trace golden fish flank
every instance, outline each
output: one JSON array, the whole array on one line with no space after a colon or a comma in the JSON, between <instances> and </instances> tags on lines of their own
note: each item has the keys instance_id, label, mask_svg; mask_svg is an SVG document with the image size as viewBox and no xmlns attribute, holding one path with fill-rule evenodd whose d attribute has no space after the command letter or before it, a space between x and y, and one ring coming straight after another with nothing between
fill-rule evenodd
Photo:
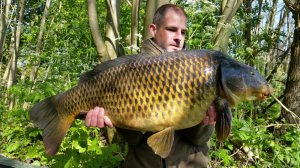
<instances>
[{"instance_id":1,"label":"golden fish flank","mask_svg":"<svg viewBox=\"0 0 300 168\"><path fill-rule=\"evenodd\" d=\"M207 89L215 90L212 81L207 81L213 79L212 74L208 74L211 76L205 76L204 67L196 69L188 64L194 64L194 62L201 62L200 60L189 58L192 56L185 56L178 59L174 58L166 59L161 58L149 59L146 63L141 60L127 65L114 68L78 86L74 92L69 92L70 95L66 96L66 101L64 105L68 112L78 112L84 110L88 110L99 104L105 108L107 114L116 126L129 129L153 131L159 131L169 126L174 125L175 129L183 129L195 124L204 117L204 113L202 114L192 109L202 110L207 109L210 103L204 103L210 96L205 96L200 100L198 97L202 94L210 92ZM76 102L70 101L69 97L80 97L79 101L83 102L87 101L80 110ZM211 66L208 59L204 65ZM78 107L75 109L66 108L66 107ZM196 85L203 86L198 88L193 87ZM214 94L209 102L213 101ZM187 110L191 112L186 115ZM203 85L205 81L208 85ZM193 73L197 71L198 75ZM158 73L164 71L166 73ZM145 75L148 80L145 80ZM200 106L195 108L194 106Z\"/></svg>"},{"instance_id":2,"label":"golden fish flank","mask_svg":"<svg viewBox=\"0 0 300 168\"><path fill-rule=\"evenodd\" d=\"M262 99L275 90L259 74L256 76L250 75L249 72L253 72L257 73L253 68L238 62L219 52L207 50L196 50L194 51L186 51L167 53L158 56L150 57L144 57L141 55L135 55L125 56L97 65L94 70L86 73L80 79L79 84L75 87L67 91L46 99L36 104L29 112L30 117L37 126L44 129L44 145L48 155L52 156L56 154L67 130L75 119L85 117L83 111L87 111L97 106L104 107L106 114L112 121L115 126L122 128L140 131L144 131L159 132L151 136L148 140L149 146L159 155L164 158L167 157L171 149L174 135L174 130L188 128L198 124L203 119L210 104L214 101L218 112L216 128L217 136L219 140L224 141L230 133L232 119L229 105L234 106L238 101L252 99L255 95L258 99ZM245 88L251 91L245 95Z\"/></svg>"}]
</instances>

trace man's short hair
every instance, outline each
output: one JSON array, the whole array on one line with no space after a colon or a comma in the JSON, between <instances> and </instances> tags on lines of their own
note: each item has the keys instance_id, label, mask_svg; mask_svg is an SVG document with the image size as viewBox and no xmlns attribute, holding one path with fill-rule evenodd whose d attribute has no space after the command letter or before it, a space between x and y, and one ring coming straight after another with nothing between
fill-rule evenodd
<instances>
[{"instance_id":1,"label":"man's short hair","mask_svg":"<svg viewBox=\"0 0 300 168\"><path fill-rule=\"evenodd\" d=\"M180 7L176 5L172 4L166 4L164 5L163 5L157 9L153 17L153 24L155 24L157 29L159 29L164 21L165 19L166 12L169 10L172 10L180 15L184 15L187 19L187 15L185 11Z\"/></svg>"}]
</instances>

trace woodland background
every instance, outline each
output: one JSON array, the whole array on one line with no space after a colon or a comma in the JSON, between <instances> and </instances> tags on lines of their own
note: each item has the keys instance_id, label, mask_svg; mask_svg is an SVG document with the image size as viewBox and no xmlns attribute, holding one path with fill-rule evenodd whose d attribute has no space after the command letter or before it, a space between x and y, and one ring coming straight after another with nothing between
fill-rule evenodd
<instances>
[{"instance_id":1,"label":"woodland background","mask_svg":"<svg viewBox=\"0 0 300 168\"><path fill-rule=\"evenodd\" d=\"M171 3L176 4L184 8L188 15L188 32L185 37L190 49L213 49L222 51L234 58L256 68L270 83L277 91L273 94L280 100L292 111L300 117L300 2L296 0L185 0L159 0L51 0L1 0L0 31L0 155L36 165L54 167L117 167L119 163L123 161L128 147L118 138L113 138L106 135L113 135L110 130L84 127L84 121L76 121L69 130L61 146L60 151L56 156L52 157L45 154L42 141L42 131L29 122L28 112L29 108L36 103L46 98L69 89L76 85L81 74L92 69L98 63L124 55L139 53L142 40L149 38L148 27L151 22L154 11L161 5L165 3ZM221 144L217 141L214 134L212 139L210 157L212 167L300 167L300 132L297 124L299 120L283 109L275 101L271 96L262 102L239 103L232 111L234 119L232 133L225 143Z\"/></svg>"}]
</instances>

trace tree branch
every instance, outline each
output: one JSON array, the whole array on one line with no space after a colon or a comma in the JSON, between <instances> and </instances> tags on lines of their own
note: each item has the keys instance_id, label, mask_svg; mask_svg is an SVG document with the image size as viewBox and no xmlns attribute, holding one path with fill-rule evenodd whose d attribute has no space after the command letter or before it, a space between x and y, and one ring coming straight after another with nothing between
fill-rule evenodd
<instances>
[{"instance_id":1,"label":"tree branch","mask_svg":"<svg viewBox=\"0 0 300 168\"><path fill-rule=\"evenodd\" d=\"M298 9L298 7L296 5L296 0L294 4L291 0L282 0L284 1L286 6L287 6L290 11L291 9L291 11L295 16L298 12L299 14L300 9Z\"/></svg>"},{"instance_id":2,"label":"tree branch","mask_svg":"<svg viewBox=\"0 0 300 168\"><path fill-rule=\"evenodd\" d=\"M297 126L297 124L272 124L264 126L265 128L272 127L280 127L284 126L288 127L293 126ZM253 128L257 128L262 126L256 126Z\"/></svg>"},{"instance_id":3,"label":"tree branch","mask_svg":"<svg viewBox=\"0 0 300 168\"><path fill-rule=\"evenodd\" d=\"M88 6L88 11L89 23L92 35L93 40L96 47L97 52L99 56L99 63L108 60L110 60L110 57L107 51L106 46L101 36L101 31L100 31L98 22L96 4L96 0L87 0Z\"/></svg>"},{"instance_id":4,"label":"tree branch","mask_svg":"<svg viewBox=\"0 0 300 168\"><path fill-rule=\"evenodd\" d=\"M277 70L277 69L279 66L280 65L281 65L283 61L289 53L291 48L291 46L292 42L288 47L286 51L281 55L278 57L281 57L281 60L277 62L275 66L268 77L267 78L267 79L265 80L270 81Z\"/></svg>"},{"instance_id":5,"label":"tree branch","mask_svg":"<svg viewBox=\"0 0 300 168\"><path fill-rule=\"evenodd\" d=\"M114 14L112 13L114 13L112 9L112 7L110 1L111 0L107 0L107 3L111 13L112 18L116 33L117 33L118 39L120 39L120 35L118 29L116 21L118 19L116 19Z\"/></svg>"},{"instance_id":6,"label":"tree branch","mask_svg":"<svg viewBox=\"0 0 300 168\"><path fill-rule=\"evenodd\" d=\"M275 99L274 101L270 103L267 107L263 109L263 112L267 112L265 111L277 102ZM285 95L281 95L278 99L279 100L283 98L284 96Z\"/></svg>"},{"instance_id":7,"label":"tree branch","mask_svg":"<svg viewBox=\"0 0 300 168\"><path fill-rule=\"evenodd\" d=\"M285 110L291 114L293 119L297 126L298 128L298 125L296 121L297 118L299 122L300 120L300 119L295 113L291 111L286 107L272 94L269 94L285 109Z\"/></svg>"}]
</instances>

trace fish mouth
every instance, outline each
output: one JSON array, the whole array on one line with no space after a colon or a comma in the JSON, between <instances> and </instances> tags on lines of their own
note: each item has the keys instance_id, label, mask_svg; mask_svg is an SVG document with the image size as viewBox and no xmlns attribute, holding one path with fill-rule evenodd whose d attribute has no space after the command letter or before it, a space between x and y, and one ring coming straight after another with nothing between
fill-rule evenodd
<instances>
[{"instance_id":1,"label":"fish mouth","mask_svg":"<svg viewBox=\"0 0 300 168\"><path fill-rule=\"evenodd\" d=\"M267 87L264 89L263 90L259 96L258 97L259 99L263 99L262 100L267 98L267 96L272 95L270 94L276 91L271 85L267 84L265 86Z\"/></svg>"}]
</instances>

